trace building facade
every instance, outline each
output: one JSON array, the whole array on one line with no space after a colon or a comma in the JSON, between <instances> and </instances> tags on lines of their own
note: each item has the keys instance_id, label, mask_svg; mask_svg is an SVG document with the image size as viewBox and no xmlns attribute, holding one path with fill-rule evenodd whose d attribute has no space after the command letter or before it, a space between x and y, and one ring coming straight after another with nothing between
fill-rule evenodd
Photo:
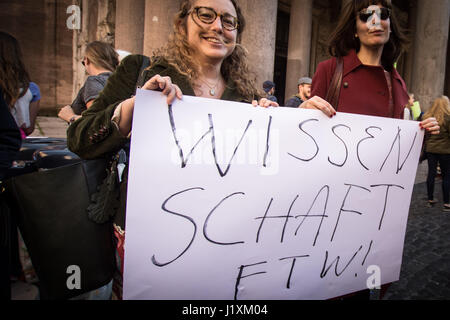
<instances>
[{"instance_id":1,"label":"building facade","mask_svg":"<svg viewBox=\"0 0 450 320\"><path fill-rule=\"evenodd\" d=\"M70 103L86 77L81 64L84 48L89 41L98 40L110 42L118 49L141 54L150 55L167 41L172 25L173 16L179 8L180 0L21 0L0 0L0 30L9 32L18 38L24 49L26 63L34 81L40 85L43 96L41 104L44 113L56 113L57 108ZM248 50L259 83L272 79L277 85L276 97L282 102L297 92L297 79L303 76L312 77L319 62L329 58L327 44L329 36L336 25L343 2L348 0L239 0L248 24L243 35L243 44ZM434 98L443 94L450 95L450 53L448 40L450 24L450 0L392 0L402 27L407 30L411 42L407 53L400 58L396 67L405 80L408 88L420 102L423 110L428 109ZM68 26L77 19L81 22L75 29Z\"/></svg>"}]
</instances>

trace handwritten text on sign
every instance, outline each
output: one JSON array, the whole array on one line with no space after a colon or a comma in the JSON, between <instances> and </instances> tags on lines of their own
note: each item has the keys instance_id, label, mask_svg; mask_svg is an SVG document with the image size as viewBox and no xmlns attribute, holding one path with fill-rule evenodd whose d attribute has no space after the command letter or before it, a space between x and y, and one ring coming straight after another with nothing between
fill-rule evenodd
<instances>
[{"instance_id":1,"label":"handwritten text on sign","mask_svg":"<svg viewBox=\"0 0 450 320\"><path fill-rule=\"evenodd\" d=\"M157 92L139 91L134 112L127 208L124 289L125 299L326 299L367 288L370 270L379 270L382 284L398 280L408 212L423 135L416 122L338 113L332 120L318 111L283 108L256 108L247 104L188 97L167 107L166 98Z\"/></svg>"}]
</instances>

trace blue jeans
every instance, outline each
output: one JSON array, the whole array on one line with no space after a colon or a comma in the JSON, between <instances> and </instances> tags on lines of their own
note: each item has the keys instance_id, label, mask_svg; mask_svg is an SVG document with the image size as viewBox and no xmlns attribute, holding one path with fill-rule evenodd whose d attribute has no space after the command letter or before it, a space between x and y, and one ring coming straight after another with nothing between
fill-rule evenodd
<instances>
[{"instance_id":1,"label":"blue jeans","mask_svg":"<svg viewBox=\"0 0 450 320\"><path fill-rule=\"evenodd\" d=\"M428 166L427 189L428 196L428 200L434 200L434 189L435 179L437 171L437 166L439 162L441 170L442 178L442 185L443 197L444 203L449 204L450 190L450 154L443 154L427 153Z\"/></svg>"}]
</instances>

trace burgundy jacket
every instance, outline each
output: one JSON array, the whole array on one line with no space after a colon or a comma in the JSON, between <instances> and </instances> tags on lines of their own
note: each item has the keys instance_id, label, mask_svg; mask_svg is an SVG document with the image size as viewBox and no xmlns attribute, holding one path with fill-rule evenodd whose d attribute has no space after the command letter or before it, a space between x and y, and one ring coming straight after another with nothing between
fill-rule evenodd
<instances>
[{"instance_id":1,"label":"burgundy jacket","mask_svg":"<svg viewBox=\"0 0 450 320\"><path fill-rule=\"evenodd\" d=\"M403 118L403 114L404 108L408 103L409 98L405 83L394 67L391 73L392 85L392 92L394 103L393 113L389 109L389 90L383 67L379 66L369 66L363 65L357 56L355 51L351 50L348 55L343 58L344 63L343 68L343 76L338 106L337 111L342 112L393 118ZM336 58L332 58L320 63L314 76L312 82L312 89L311 96L318 96L325 99L336 67Z\"/></svg>"}]
</instances>

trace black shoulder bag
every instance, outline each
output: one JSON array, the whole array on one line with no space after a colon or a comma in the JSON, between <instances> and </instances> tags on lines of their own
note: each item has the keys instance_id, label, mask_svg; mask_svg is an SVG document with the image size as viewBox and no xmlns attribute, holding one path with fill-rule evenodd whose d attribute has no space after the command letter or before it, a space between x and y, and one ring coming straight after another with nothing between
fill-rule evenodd
<instances>
[{"instance_id":1,"label":"black shoulder bag","mask_svg":"<svg viewBox=\"0 0 450 320\"><path fill-rule=\"evenodd\" d=\"M336 68L329 86L326 97L326 101L330 103L337 112L338 106L341 86L342 84L343 72L343 59L342 57L338 57L336 63Z\"/></svg>"},{"instance_id":2,"label":"black shoulder bag","mask_svg":"<svg viewBox=\"0 0 450 320\"><path fill-rule=\"evenodd\" d=\"M14 176L5 182L9 208L16 219L38 277L41 299L68 299L96 289L110 282L116 269L114 236L111 218L115 215L120 202L121 194L117 166L119 162L119 153L111 157L92 160L82 160L65 148L64 146L37 149L30 161L35 168ZM144 70L149 64L149 59L145 57L139 74L137 86L141 86L144 79Z\"/></svg>"}]
</instances>

